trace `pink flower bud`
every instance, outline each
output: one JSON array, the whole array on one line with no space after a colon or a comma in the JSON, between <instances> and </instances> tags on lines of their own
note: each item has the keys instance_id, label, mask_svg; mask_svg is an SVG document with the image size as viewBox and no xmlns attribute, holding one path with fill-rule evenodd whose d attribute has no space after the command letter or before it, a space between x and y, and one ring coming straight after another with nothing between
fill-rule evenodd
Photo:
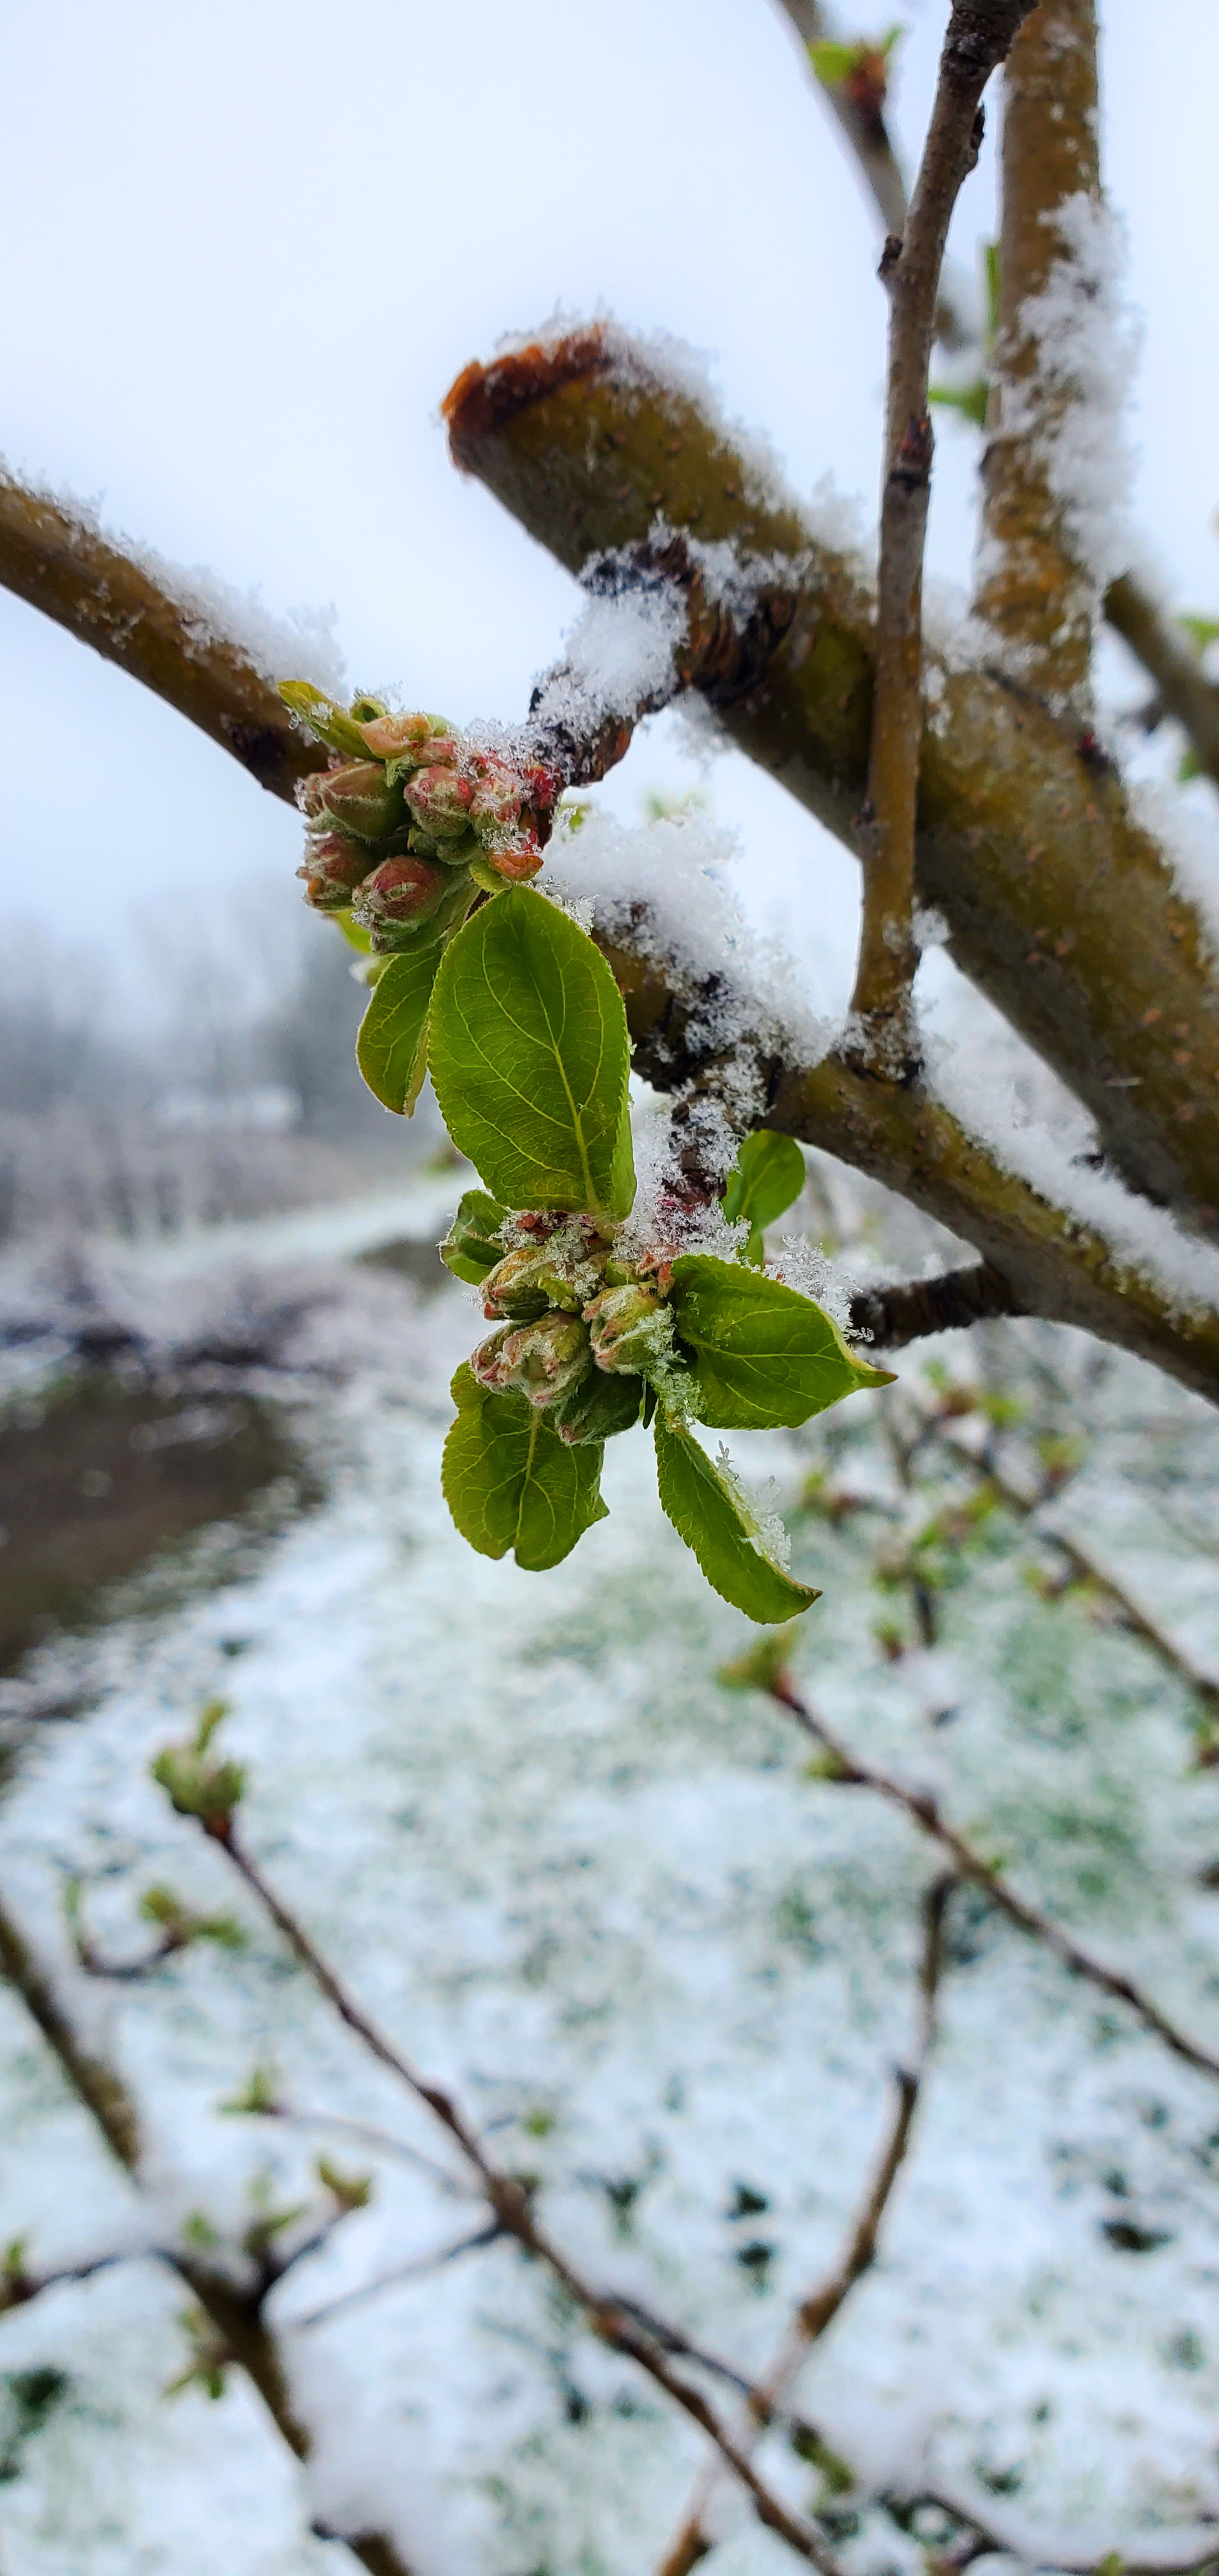
<instances>
[{"instance_id":1,"label":"pink flower bud","mask_svg":"<svg viewBox=\"0 0 1219 2576\"><path fill-rule=\"evenodd\" d=\"M341 828L367 839L378 840L399 826L405 819L400 788L389 786L382 764L371 762L351 762L319 776L318 797L319 810Z\"/></svg>"},{"instance_id":2,"label":"pink flower bud","mask_svg":"<svg viewBox=\"0 0 1219 2576\"><path fill-rule=\"evenodd\" d=\"M307 843L305 864L296 872L306 886L305 901L318 910L342 909L351 903L353 894L368 873L371 854L366 847L337 832Z\"/></svg>"},{"instance_id":3,"label":"pink flower bud","mask_svg":"<svg viewBox=\"0 0 1219 2576\"><path fill-rule=\"evenodd\" d=\"M493 768L490 764L475 785L469 808L469 821L484 839L515 824L518 820L524 800L524 789L521 781L506 766L496 763Z\"/></svg>"},{"instance_id":4,"label":"pink flower bud","mask_svg":"<svg viewBox=\"0 0 1219 2576\"><path fill-rule=\"evenodd\" d=\"M537 874L543 865L544 855L536 834L532 829L519 827L502 841L494 840L484 843L483 856L486 865L497 875L510 884L526 883Z\"/></svg>"},{"instance_id":5,"label":"pink flower bud","mask_svg":"<svg viewBox=\"0 0 1219 2576\"><path fill-rule=\"evenodd\" d=\"M357 909L358 917L370 927L382 921L420 926L431 918L455 881L450 873L423 859L407 855L384 860L366 879L361 888Z\"/></svg>"},{"instance_id":6,"label":"pink flower bud","mask_svg":"<svg viewBox=\"0 0 1219 2576\"><path fill-rule=\"evenodd\" d=\"M466 833L473 793L472 782L447 766L432 765L416 774L405 786L406 800L418 824L436 839L455 838Z\"/></svg>"},{"instance_id":7,"label":"pink flower bud","mask_svg":"<svg viewBox=\"0 0 1219 2576\"><path fill-rule=\"evenodd\" d=\"M507 1382L507 1373L502 1363L503 1348L510 1336L511 1327L505 1325L486 1339L472 1352L469 1363L473 1376L491 1392L502 1392Z\"/></svg>"}]
</instances>

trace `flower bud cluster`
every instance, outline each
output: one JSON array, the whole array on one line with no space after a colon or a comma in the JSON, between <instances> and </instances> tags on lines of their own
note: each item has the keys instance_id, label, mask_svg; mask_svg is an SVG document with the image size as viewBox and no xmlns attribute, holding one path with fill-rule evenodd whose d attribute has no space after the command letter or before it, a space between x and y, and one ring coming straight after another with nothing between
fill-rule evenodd
<instances>
[{"instance_id":1,"label":"flower bud cluster","mask_svg":"<svg viewBox=\"0 0 1219 2576\"><path fill-rule=\"evenodd\" d=\"M419 712L398 714L365 697L345 711L304 683L284 683L280 695L331 748L331 766L303 780L298 796L308 831L302 877L307 902L320 911L352 910L378 952L396 952L425 932L429 943L463 918L476 884L491 892L501 883L525 883L539 871L562 781L542 763L519 763L467 741L438 717Z\"/></svg>"},{"instance_id":2,"label":"flower bud cluster","mask_svg":"<svg viewBox=\"0 0 1219 2576\"><path fill-rule=\"evenodd\" d=\"M674 1344L674 1313L666 1296L631 1262L614 1257L615 1226L602 1227L590 1218L526 1212L507 1218L499 1234L511 1246L480 1282L486 1318L499 1326L472 1354L471 1371L490 1392L517 1391L536 1407L549 1409L553 1427L568 1444L603 1439L637 1420L647 1384L664 1381L669 1399L684 1367ZM457 1229L444 1250L464 1250L466 1236Z\"/></svg>"}]
</instances>

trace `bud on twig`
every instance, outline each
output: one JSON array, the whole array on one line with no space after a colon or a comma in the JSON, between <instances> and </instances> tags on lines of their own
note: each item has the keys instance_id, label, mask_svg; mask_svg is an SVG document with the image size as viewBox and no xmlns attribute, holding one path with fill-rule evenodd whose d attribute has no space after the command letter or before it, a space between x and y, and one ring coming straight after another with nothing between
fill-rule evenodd
<instances>
[{"instance_id":1,"label":"bud on twig","mask_svg":"<svg viewBox=\"0 0 1219 2576\"><path fill-rule=\"evenodd\" d=\"M376 761L354 761L319 775L316 796L319 812L331 818L337 826L366 840L380 840L405 823L402 789L388 781L384 767Z\"/></svg>"},{"instance_id":2,"label":"bud on twig","mask_svg":"<svg viewBox=\"0 0 1219 2576\"><path fill-rule=\"evenodd\" d=\"M471 804L474 792L472 782L451 768L433 765L415 774L405 786L405 799L417 823L437 842L463 837L468 829Z\"/></svg>"},{"instance_id":3,"label":"bud on twig","mask_svg":"<svg viewBox=\"0 0 1219 2576\"><path fill-rule=\"evenodd\" d=\"M165 1748L151 1766L151 1777L166 1791L176 1812L200 1820L205 1831L224 1842L230 1837L233 1815L244 1791L244 1772L240 1764L208 1758L211 1739L227 1712L226 1703L217 1700L206 1704L195 1736L185 1744Z\"/></svg>"},{"instance_id":4,"label":"bud on twig","mask_svg":"<svg viewBox=\"0 0 1219 2576\"><path fill-rule=\"evenodd\" d=\"M673 1335L672 1310L650 1289L634 1282L607 1289L584 1308L584 1318L590 1329L593 1353L598 1369L646 1374L670 1353Z\"/></svg>"},{"instance_id":5,"label":"bud on twig","mask_svg":"<svg viewBox=\"0 0 1219 2576\"><path fill-rule=\"evenodd\" d=\"M545 1408L577 1384L592 1368L589 1335L576 1318L552 1311L537 1321L492 1335L472 1356L470 1367L482 1383L494 1391L512 1389L524 1394L533 1405Z\"/></svg>"},{"instance_id":6,"label":"bud on twig","mask_svg":"<svg viewBox=\"0 0 1219 2576\"><path fill-rule=\"evenodd\" d=\"M383 921L420 927L430 920L453 885L451 874L423 858L407 855L384 860L361 884L355 910L358 919L371 929Z\"/></svg>"},{"instance_id":7,"label":"bud on twig","mask_svg":"<svg viewBox=\"0 0 1219 2576\"><path fill-rule=\"evenodd\" d=\"M325 911L345 908L369 871L372 855L367 846L336 832L306 843L306 861L296 873L305 883L305 899L314 908Z\"/></svg>"}]
</instances>

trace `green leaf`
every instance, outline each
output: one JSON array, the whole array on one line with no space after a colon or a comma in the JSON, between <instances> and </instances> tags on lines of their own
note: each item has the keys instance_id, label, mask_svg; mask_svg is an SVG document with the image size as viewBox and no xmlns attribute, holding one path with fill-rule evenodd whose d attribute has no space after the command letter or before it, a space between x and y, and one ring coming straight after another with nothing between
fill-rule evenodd
<instances>
[{"instance_id":1,"label":"green leaf","mask_svg":"<svg viewBox=\"0 0 1219 2576\"><path fill-rule=\"evenodd\" d=\"M1176 622L1190 635L1200 652L1219 640L1219 619L1193 614L1180 614Z\"/></svg>"},{"instance_id":2,"label":"green leaf","mask_svg":"<svg viewBox=\"0 0 1219 2576\"><path fill-rule=\"evenodd\" d=\"M554 1427L566 1442L583 1445L604 1440L633 1427L639 1416L644 1389L641 1377L625 1372L607 1372L597 1369L562 1396L550 1412Z\"/></svg>"},{"instance_id":3,"label":"green leaf","mask_svg":"<svg viewBox=\"0 0 1219 2576\"><path fill-rule=\"evenodd\" d=\"M433 945L393 955L372 991L357 1037L357 1062L366 1085L386 1109L411 1116L426 1072L429 1009L442 950Z\"/></svg>"},{"instance_id":4,"label":"green leaf","mask_svg":"<svg viewBox=\"0 0 1219 2576\"><path fill-rule=\"evenodd\" d=\"M362 956L370 956L372 952L371 934L363 925L356 921L351 909L344 907L328 915L339 930L344 940Z\"/></svg>"},{"instance_id":5,"label":"green leaf","mask_svg":"<svg viewBox=\"0 0 1219 2576\"><path fill-rule=\"evenodd\" d=\"M673 1302L677 1340L690 1349L697 1390L693 1407L699 1419L715 1427L756 1428L793 1427L857 1390L890 1382L891 1373L875 1370L850 1351L833 1319L809 1299L780 1282L707 1255L683 1255L673 1265Z\"/></svg>"},{"instance_id":6,"label":"green leaf","mask_svg":"<svg viewBox=\"0 0 1219 2576\"><path fill-rule=\"evenodd\" d=\"M827 39L809 44L807 48L816 77L828 88L836 88L847 78L855 67L859 50L858 45Z\"/></svg>"},{"instance_id":7,"label":"green leaf","mask_svg":"<svg viewBox=\"0 0 1219 2576\"><path fill-rule=\"evenodd\" d=\"M317 737L349 757L366 760L369 756L359 725L320 689L305 681L286 681L279 684L278 693L282 701L307 724Z\"/></svg>"},{"instance_id":8,"label":"green leaf","mask_svg":"<svg viewBox=\"0 0 1219 2576\"><path fill-rule=\"evenodd\" d=\"M455 1276L469 1284L478 1285L503 1257L503 1245L499 1234L507 1212L483 1191L467 1191L463 1195L448 1234L439 1247L441 1261Z\"/></svg>"},{"instance_id":9,"label":"green leaf","mask_svg":"<svg viewBox=\"0 0 1219 2576\"><path fill-rule=\"evenodd\" d=\"M610 971L593 944L570 918L536 892L516 887L500 894L466 921L445 952L433 998L429 1060L440 1107L453 1142L475 1165L493 1196L511 1207L626 1216L634 1198L634 1179L627 1106L629 1046L624 1007Z\"/></svg>"},{"instance_id":10,"label":"green leaf","mask_svg":"<svg viewBox=\"0 0 1219 2576\"><path fill-rule=\"evenodd\" d=\"M769 1130L759 1130L747 1137L741 1145L734 1170L730 1173L722 1201L724 1216L730 1223L747 1217L751 1229L744 1258L759 1268L764 1256L762 1232L792 1205L803 1188L806 1176L803 1155L795 1140Z\"/></svg>"},{"instance_id":11,"label":"green leaf","mask_svg":"<svg viewBox=\"0 0 1219 2576\"><path fill-rule=\"evenodd\" d=\"M460 1410L446 1440L442 1468L442 1490L459 1533L480 1553L498 1559L512 1548L518 1565L527 1570L545 1570L565 1558L587 1528L607 1514L598 1490L603 1451L599 1443L568 1448L548 1425L542 1412L517 1393L489 1394L464 1364L454 1376L451 1391Z\"/></svg>"},{"instance_id":12,"label":"green leaf","mask_svg":"<svg viewBox=\"0 0 1219 2576\"><path fill-rule=\"evenodd\" d=\"M980 429L985 429L989 404L990 387L987 378L980 377L964 387L929 386L928 398L931 403L956 410L973 425Z\"/></svg>"},{"instance_id":13,"label":"green leaf","mask_svg":"<svg viewBox=\"0 0 1219 2576\"><path fill-rule=\"evenodd\" d=\"M660 1407L656 1413L655 1432L659 1493L665 1513L695 1556L706 1579L721 1596L753 1620L765 1624L785 1622L806 1609L819 1596L816 1590L793 1581L765 1549L757 1523L732 1481L712 1462L693 1435Z\"/></svg>"}]
</instances>

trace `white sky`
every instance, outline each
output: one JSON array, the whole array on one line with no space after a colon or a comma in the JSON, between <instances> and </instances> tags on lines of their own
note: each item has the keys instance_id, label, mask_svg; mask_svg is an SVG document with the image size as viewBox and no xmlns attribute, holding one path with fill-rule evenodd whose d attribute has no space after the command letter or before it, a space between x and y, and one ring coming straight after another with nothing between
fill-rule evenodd
<instances>
[{"instance_id":1,"label":"white sky","mask_svg":"<svg viewBox=\"0 0 1219 2576\"><path fill-rule=\"evenodd\" d=\"M456 718L518 715L576 605L573 585L481 490L449 468L435 407L458 369L509 330L607 305L628 325L672 331L710 354L729 411L770 434L799 490L828 472L873 515L884 324L871 213L770 0L617 0L612 12L563 1L368 1L350 14L300 0L3 0L7 121L0 167L1 448L14 466L98 500L109 523L284 607L333 603L353 685L388 681ZM8 928L88 942L105 971L147 992L168 932L214 945L216 911L283 904L285 935L295 935L296 821L174 715L35 613L0 592L0 661L8 740L2 835ZM1187 606L1219 606L1209 191L1219 47L1215 0L1175 0L1150 33L1141 0L1110 0L1105 105L1109 186L1132 228L1132 292L1148 323L1134 431L1140 450L1138 514ZM735 757L715 765L715 812L741 827L751 907L809 957L817 1001L837 997L853 939L854 867L780 793ZM932 567L965 577L976 442L946 421L938 458ZM918 143L945 14L942 0L911 0L896 115L910 155ZM661 722L636 747L608 793L630 815L646 789L691 783L673 728ZM968 266L994 222L991 144L959 211L953 251Z\"/></svg>"}]
</instances>

